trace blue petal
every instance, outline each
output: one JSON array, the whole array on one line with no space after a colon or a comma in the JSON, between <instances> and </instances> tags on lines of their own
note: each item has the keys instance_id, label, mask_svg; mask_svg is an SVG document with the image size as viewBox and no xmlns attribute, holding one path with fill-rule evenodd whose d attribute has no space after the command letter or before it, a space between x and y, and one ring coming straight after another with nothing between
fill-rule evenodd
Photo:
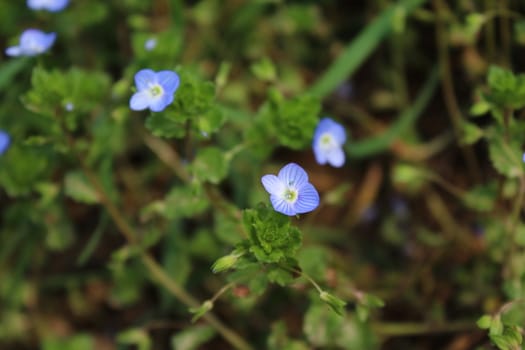
<instances>
[{"instance_id":1,"label":"blue petal","mask_svg":"<svg viewBox=\"0 0 525 350\"><path fill-rule=\"evenodd\" d=\"M0 155L4 153L8 148L10 144L10 138L9 134L4 131L1 131L0 129Z\"/></svg>"},{"instance_id":2,"label":"blue petal","mask_svg":"<svg viewBox=\"0 0 525 350\"><path fill-rule=\"evenodd\" d=\"M318 164L323 165L327 163L327 157L326 153L319 145L319 143L315 142L313 145L313 150L316 161Z\"/></svg>"},{"instance_id":3,"label":"blue petal","mask_svg":"<svg viewBox=\"0 0 525 350\"><path fill-rule=\"evenodd\" d=\"M270 198L272 205L275 210L276 211L289 216L293 216L297 214L297 212L294 207L295 206L287 202L279 196L273 195L271 195Z\"/></svg>"},{"instance_id":4,"label":"blue petal","mask_svg":"<svg viewBox=\"0 0 525 350\"><path fill-rule=\"evenodd\" d=\"M162 96L151 100L150 105L150 109L155 112L159 112L164 110L167 106L173 102L174 97L173 93L169 94L168 95L165 91Z\"/></svg>"},{"instance_id":5,"label":"blue petal","mask_svg":"<svg viewBox=\"0 0 525 350\"><path fill-rule=\"evenodd\" d=\"M149 69L142 69L136 73L134 78L135 80L135 84L137 88L139 91L148 89L150 84L152 83L156 83L157 81L156 73L153 70Z\"/></svg>"},{"instance_id":6,"label":"blue petal","mask_svg":"<svg viewBox=\"0 0 525 350\"><path fill-rule=\"evenodd\" d=\"M328 159L328 163L335 167L342 167L345 161L345 154L342 148L335 148L330 151L326 156Z\"/></svg>"},{"instance_id":7,"label":"blue petal","mask_svg":"<svg viewBox=\"0 0 525 350\"><path fill-rule=\"evenodd\" d=\"M20 46L14 46L7 48L5 51L6 55L14 57L19 56L22 54L22 51Z\"/></svg>"},{"instance_id":8,"label":"blue petal","mask_svg":"<svg viewBox=\"0 0 525 350\"><path fill-rule=\"evenodd\" d=\"M140 111L145 109L149 107L151 101L151 97L145 92L143 92L139 91L132 96L129 103L130 109L136 111Z\"/></svg>"},{"instance_id":9,"label":"blue petal","mask_svg":"<svg viewBox=\"0 0 525 350\"><path fill-rule=\"evenodd\" d=\"M27 2L27 6L32 9L35 10L47 10L52 12L56 12L61 10L65 8L68 4L68 0L56 0L52 1L46 0L28 0Z\"/></svg>"},{"instance_id":10,"label":"blue petal","mask_svg":"<svg viewBox=\"0 0 525 350\"><path fill-rule=\"evenodd\" d=\"M294 205L296 212L300 214L303 213L309 212L313 210L318 207L320 201L318 192L317 191L312 184L308 183L302 187L297 191L299 191L297 200Z\"/></svg>"},{"instance_id":11,"label":"blue petal","mask_svg":"<svg viewBox=\"0 0 525 350\"><path fill-rule=\"evenodd\" d=\"M322 118L318 124L314 133L314 144L318 140L321 135L325 133L330 133L333 137L336 142L341 145L346 142L346 132L343 126L330 118Z\"/></svg>"},{"instance_id":12,"label":"blue petal","mask_svg":"<svg viewBox=\"0 0 525 350\"><path fill-rule=\"evenodd\" d=\"M261 181L266 191L272 195L280 196L284 193L285 189L285 185L284 184L277 176L270 174L271 175L266 175L261 178Z\"/></svg>"},{"instance_id":13,"label":"blue petal","mask_svg":"<svg viewBox=\"0 0 525 350\"><path fill-rule=\"evenodd\" d=\"M165 70L157 73L157 76L158 82L164 89L167 94L171 94L172 96L175 91L176 91L178 87L180 82L179 77L176 72Z\"/></svg>"},{"instance_id":14,"label":"blue petal","mask_svg":"<svg viewBox=\"0 0 525 350\"><path fill-rule=\"evenodd\" d=\"M298 165L294 163L289 163L280 170L278 175L279 179L283 182L285 186L292 186L296 188L299 188L308 182L308 176L304 169Z\"/></svg>"}]
</instances>

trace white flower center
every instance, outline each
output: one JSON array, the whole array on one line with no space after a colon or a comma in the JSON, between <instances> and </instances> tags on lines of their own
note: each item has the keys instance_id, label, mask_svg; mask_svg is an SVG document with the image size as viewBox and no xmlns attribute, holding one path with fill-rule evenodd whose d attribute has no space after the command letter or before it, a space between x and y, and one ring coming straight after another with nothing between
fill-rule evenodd
<instances>
[{"instance_id":1,"label":"white flower center","mask_svg":"<svg viewBox=\"0 0 525 350\"><path fill-rule=\"evenodd\" d=\"M289 203L293 203L297 200L298 196L298 191L292 188L287 188L284 193L283 195L283 199Z\"/></svg>"},{"instance_id":2,"label":"white flower center","mask_svg":"<svg viewBox=\"0 0 525 350\"><path fill-rule=\"evenodd\" d=\"M319 141L319 146L322 150L327 151L337 147L337 145L333 137L330 133L324 133L320 136Z\"/></svg>"},{"instance_id":3,"label":"white flower center","mask_svg":"<svg viewBox=\"0 0 525 350\"><path fill-rule=\"evenodd\" d=\"M162 86L157 83L154 83L149 85L148 89L151 96L156 98L162 96L164 93Z\"/></svg>"}]
</instances>

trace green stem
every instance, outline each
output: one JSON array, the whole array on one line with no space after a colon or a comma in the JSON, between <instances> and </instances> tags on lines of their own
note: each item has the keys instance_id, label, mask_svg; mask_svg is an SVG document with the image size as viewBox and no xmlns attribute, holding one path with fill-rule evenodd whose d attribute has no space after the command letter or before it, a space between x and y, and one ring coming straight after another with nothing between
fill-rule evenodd
<instances>
[{"instance_id":1,"label":"green stem","mask_svg":"<svg viewBox=\"0 0 525 350\"><path fill-rule=\"evenodd\" d=\"M408 14L426 2L426 0L401 0L396 4L390 6L381 13L372 23L368 24L356 38L350 42L344 50L310 89L309 93L323 97L330 93L353 74L369 56L387 34L391 33L393 21L398 11L403 11Z\"/></svg>"},{"instance_id":2,"label":"green stem","mask_svg":"<svg viewBox=\"0 0 525 350\"><path fill-rule=\"evenodd\" d=\"M126 220L115 205L107 195L101 183L95 173L87 164L82 157L78 157L79 162L88 180L94 188L99 198L100 202L108 212L121 233L131 245L136 244L138 235ZM151 275L152 279L165 288L180 301L190 307L197 307L201 304L169 276L166 272L155 260L150 254L143 251L139 257ZM251 350L252 348L240 335L225 325L211 313L207 313L202 317L214 328L234 347L241 350ZM69 135L69 143L72 149L74 149L74 142Z\"/></svg>"},{"instance_id":3,"label":"green stem","mask_svg":"<svg viewBox=\"0 0 525 350\"><path fill-rule=\"evenodd\" d=\"M441 324L427 323L378 323L372 324L372 328L376 334L378 334L383 337L396 337L405 336L424 335L440 333L446 333L468 331L474 331L478 329L475 321L458 321L456 322L449 322Z\"/></svg>"}]
</instances>

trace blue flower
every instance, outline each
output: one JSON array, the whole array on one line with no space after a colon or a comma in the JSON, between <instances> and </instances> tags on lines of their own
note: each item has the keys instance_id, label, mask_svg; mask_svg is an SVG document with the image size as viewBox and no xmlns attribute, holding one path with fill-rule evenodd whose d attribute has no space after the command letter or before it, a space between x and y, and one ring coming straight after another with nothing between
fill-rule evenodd
<instances>
[{"instance_id":1,"label":"blue flower","mask_svg":"<svg viewBox=\"0 0 525 350\"><path fill-rule=\"evenodd\" d=\"M157 112L164 110L167 106L173 102L174 98L174 94L179 85L179 77L175 72L164 70L166 71L155 72L150 69L143 69L136 73L135 78L135 83L138 90L131 98L129 105L132 110L139 111L148 108L152 111Z\"/></svg>"},{"instance_id":2,"label":"blue flower","mask_svg":"<svg viewBox=\"0 0 525 350\"><path fill-rule=\"evenodd\" d=\"M145 42L144 47L146 51L151 51L156 47L157 43L157 39L155 38L150 38Z\"/></svg>"},{"instance_id":3,"label":"blue flower","mask_svg":"<svg viewBox=\"0 0 525 350\"><path fill-rule=\"evenodd\" d=\"M317 162L322 165L328 163L335 167L341 167L345 161L345 155L342 147L346 140L346 133L344 128L339 124L329 118L323 118L319 122L315 131L312 145L315 157Z\"/></svg>"},{"instance_id":4,"label":"blue flower","mask_svg":"<svg viewBox=\"0 0 525 350\"><path fill-rule=\"evenodd\" d=\"M9 147L11 139L8 133L2 130L0 130L0 155L1 155L6 152Z\"/></svg>"},{"instance_id":5,"label":"blue flower","mask_svg":"<svg viewBox=\"0 0 525 350\"><path fill-rule=\"evenodd\" d=\"M43 53L49 49L53 44L56 38L56 33L46 33L41 31L37 29L26 29L22 34L20 38L20 42L18 46L14 46L7 48L5 52L9 56L32 56L37 55Z\"/></svg>"},{"instance_id":6,"label":"blue flower","mask_svg":"<svg viewBox=\"0 0 525 350\"><path fill-rule=\"evenodd\" d=\"M27 0L27 5L30 9L35 10L46 10L52 12L57 12L63 10L68 4L69 0Z\"/></svg>"},{"instance_id":7,"label":"blue flower","mask_svg":"<svg viewBox=\"0 0 525 350\"><path fill-rule=\"evenodd\" d=\"M308 176L304 169L295 163L289 163L280 170L277 176L271 174L263 176L261 180L264 187L269 194L272 205L276 211L289 216L293 216L297 214L306 213L314 210L319 204L319 194L312 184L308 182Z\"/></svg>"}]
</instances>

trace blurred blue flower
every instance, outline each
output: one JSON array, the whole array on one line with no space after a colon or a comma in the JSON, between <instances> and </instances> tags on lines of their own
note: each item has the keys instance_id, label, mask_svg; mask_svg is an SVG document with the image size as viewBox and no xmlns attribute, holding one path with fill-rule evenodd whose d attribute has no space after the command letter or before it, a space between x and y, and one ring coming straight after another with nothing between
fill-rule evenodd
<instances>
[{"instance_id":1,"label":"blurred blue flower","mask_svg":"<svg viewBox=\"0 0 525 350\"><path fill-rule=\"evenodd\" d=\"M323 118L319 122L315 131L312 145L315 157L317 162L322 165L328 163L335 167L341 167L345 161L345 155L342 147L346 140L346 133L344 128L339 124L329 118Z\"/></svg>"},{"instance_id":2,"label":"blurred blue flower","mask_svg":"<svg viewBox=\"0 0 525 350\"><path fill-rule=\"evenodd\" d=\"M145 50L150 51L154 49L156 47L157 43L157 39L155 38L150 38L145 42L144 46Z\"/></svg>"},{"instance_id":3,"label":"blurred blue flower","mask_svg":"<svg viewBox=\"0 0 525 350\"><path fill-rule=\"evenodd\" d=\"M26 29L22 34L20 38L20 42L18 46L13 46L6 49L5 53L9 56L32 56L37 55L43 53L49 49L53 44L56 38L56 33L46 33L37 29Z\"/></svg>"},{"instance_id":4,"label":"blurred blue flower","mask_svg":"<svg viewBox=\"0 0 525 350\"><path fill-rule=\"evenodd\" d=\"M129 104L131 109L137 111L143 110L147 108L154 112L159 112L165 109L168 105L172 103L174 99L174 94L179 86L179 77L175 72L166 70L164 71L156 72L150 69L143 69L136 73L135 78L135 83L138 90L131 98Z\"/></svg>"},{"instance_id":5,"label":"blurred blue flower","mask_svg":"<svg viewBox=\"0 0 525 350\"><path fill-rule=\"evenodd\" d=\"M272 174L266 175L261 178L261 182L266 190L270 195L270 200L274 209L278 212L286 215L291 216L312 211L319 206L319 194L312 184L308 182L308 176L304 169L295 163L289 163L280 170L277 176Z\"/></svg>"},{"instance_id":6,"label":"blurred blue flower","mask_svg":"<svg viewBox=\"0 0 525 350\"><path fill-rule=\"evenodd\" d=\"M30 9L35 10L46 10L52 12L57 12L63 10L68 4L69 0L27 0L27 5Z\"/></svg>"},{"instance_id":7,"label":"blurred blue flower","mask_svg":"<svg viewBox=\"0 0 525 350\"><path fill-rule=\"evenodd\" d=\"M2 130L0 130L0 155L6 152L9 147L11 139L8 133Z\"/></svg>"}]
</instances>

